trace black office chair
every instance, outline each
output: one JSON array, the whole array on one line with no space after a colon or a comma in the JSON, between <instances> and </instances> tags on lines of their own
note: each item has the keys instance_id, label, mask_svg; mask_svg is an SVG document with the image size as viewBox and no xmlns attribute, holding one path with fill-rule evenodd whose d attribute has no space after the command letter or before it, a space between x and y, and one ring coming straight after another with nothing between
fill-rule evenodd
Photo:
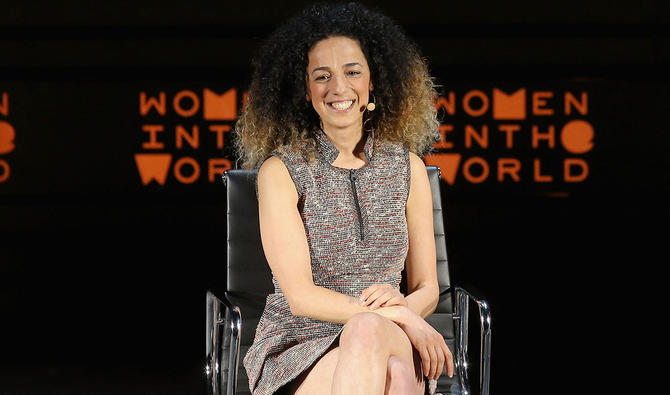
<instances>
[{"instance_id":1,"label":"black office chair","mask_svg":"<svg viewBox=\"0 0 670 395\"><path fill-rule=\"evenodd\" d=\"M207 291L207 327L206 342L208 394L217 395L250 394L246 371L240 364L253 340L259 319L264 308L266 296L274 291L271 271L265 259L261 244L258 217L258 208L255 186L256 170L229 170L224 173L224 182L227 186L227 285L225 289L213 288ZM468 373L468 342L469 300L476 302L479 310L480 329L479 386L481 395L488 395L490 378L491 316L489 305L478 292L469 286L451 287L446 249L439 182L440 172L436 166L427 166L432 191L440 300L435 312L425 319L442 334L453 353L456 367L454 377L450 378L444 374L438 380L437 393L467 395L471 394Z\"/></svg>"}]
</instances>

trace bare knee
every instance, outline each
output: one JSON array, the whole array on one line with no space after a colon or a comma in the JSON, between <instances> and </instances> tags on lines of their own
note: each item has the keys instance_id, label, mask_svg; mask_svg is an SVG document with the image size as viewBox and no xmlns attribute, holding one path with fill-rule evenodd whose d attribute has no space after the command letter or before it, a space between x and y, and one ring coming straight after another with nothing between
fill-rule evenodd
<instances>
[{"instance_id":1,"label":"bare knee","mask_svg":"<svg viewBox=\"0 0 670 395\"><path fill-rule=\"evenodd\" d=\"M368 312L357 314L350 318L346 324L341 334L340 343L340 347L353 347L376 348L384 344L384 334L386 327L391 321L375 313Z\"/></svg>"},{"instance_id":2,"label":"bare knee","mask_svg":"<svg viewBox=\"0 0 670 395\"><path fill-rule=\"evenodd\" d=\"M399 357L391 356L388 361L388 377L390 378L402 380L408 380L413 381L414 377L414 367L409 365L406 361Z\"/></svg>"},{"instance_id":3,"label":"bare knee","mask_svg":"<svg viewBox=\"0 0 670 395\"><path fill-rule=\"evenodd\" d=\"M387 379L385 395L401 395L421 393L423 389L421 382L417 381L415 374L415 367L403 359L395 356L393 356L388 359Z\"/></svg>"}]
</instances>

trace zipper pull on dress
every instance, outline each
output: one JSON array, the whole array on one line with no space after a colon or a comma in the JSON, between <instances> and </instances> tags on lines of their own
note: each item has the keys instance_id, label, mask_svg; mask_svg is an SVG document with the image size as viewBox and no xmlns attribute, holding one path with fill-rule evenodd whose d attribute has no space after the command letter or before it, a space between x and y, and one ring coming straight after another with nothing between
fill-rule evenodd
<instances>
[{"instance_id":1,"label":"zipper pull on dress","mask_svg":"<svg viewBox=\"0 0 670 395\"><path fill-rule=\"evenodd\" d=\"M364 239L364 232L361 212L359 202L357 190L356 186L356 182L358 178L357 174L355 173L355 169L350 169L349 176L352 188L353 195L355 207L357 212L359 222L360 236L360 240L363 241Z\"/></svg>"}]
</instances>

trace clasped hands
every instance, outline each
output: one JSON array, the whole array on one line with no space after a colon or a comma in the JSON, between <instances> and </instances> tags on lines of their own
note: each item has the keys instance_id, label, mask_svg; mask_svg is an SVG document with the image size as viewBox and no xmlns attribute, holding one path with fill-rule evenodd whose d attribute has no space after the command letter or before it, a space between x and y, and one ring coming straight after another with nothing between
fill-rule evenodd
<instances>
[{"instance_id":1,"label":"clasped hands","mask_svg":"<svg viewBox=\"0 0 670 395\"><path fill-rule=\"evenodd\" d=\"M405 332L422 359L423 370L425 375L428 379L437 379L446 366L448 376L453 378L454 367L452 354L440 333L438 332L419 315L406 308L401 311L403 317L396 322ZM408 302L400 291L389 284L374 284L360 294L361 306L369 306L370 310L375 310L382 307L400 306L408 308Z\"/></svg>"},{"instance_id":2,"label":"clasped hands","mask_svg":"<svg viewBox=\"0 0 670 395\"><path fill-rule=\"evenodd\" d=\"M362 292L360 298L361 302L361 306L369 306L370 310L374 310L380 307L395 306L409 306L404 296L400 291L389 284L374 284Z\"/></svg>"}]
</instances>

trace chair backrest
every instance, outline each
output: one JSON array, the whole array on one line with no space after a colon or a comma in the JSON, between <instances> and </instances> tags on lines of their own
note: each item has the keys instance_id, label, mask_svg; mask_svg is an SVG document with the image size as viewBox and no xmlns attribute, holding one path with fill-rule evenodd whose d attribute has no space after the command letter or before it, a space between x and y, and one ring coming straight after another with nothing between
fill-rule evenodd
<instances>
[{"instance_id":1,"label":"chair backrest","mask_svg":"<svg viewBox=\"0 0 670 395\"><path fill-rule=\"evenodd\" d=\"M224 181L227 187L227 292L252 296L264 297L273 292L272 274L263 252L260 235L256 189L257 170L240 170L229 170L224 173Z\"/></svg>"},{"instance_id":2,"label":"chair backrest","mask_svg":"<svg viewBox=\"0 0 670 395\"><path fill-rule=\"evenodd\" d=\"M224 173L224 181L227 187L227 292L248 297L263 298L274 291L271 272L264 255L260 238L258 214L258 206L255 186L257 170L229 170ZM438 278L441 294L445 295L450 288L450 281L444 230L440 188L440 169L435 166L427 166L431 189L433 203L434 229L436 245Z\"/></svg>"}]
</instances>

